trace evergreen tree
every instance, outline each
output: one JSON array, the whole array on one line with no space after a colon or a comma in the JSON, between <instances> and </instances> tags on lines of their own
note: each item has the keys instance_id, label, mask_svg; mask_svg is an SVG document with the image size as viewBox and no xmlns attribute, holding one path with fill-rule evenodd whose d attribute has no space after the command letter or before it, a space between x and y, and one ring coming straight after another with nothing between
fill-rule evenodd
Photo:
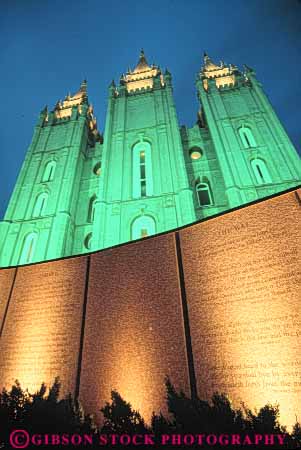
<instances>
[{"instance_id":1,"label":"evergreen tree","mask_svg":"<svg viewBox=\"0 0 301 450\"><path fill-rule=\"evenodd\" d=\"M133 410L131 404L126 402L120 395L117 391L111 391L111 398L112 402L110 403L107 402L101 410L104 417L104 422L100 433L109 434L120 434L124 433L129 434L142 434L150 432L147 428L143 419L138 411Z\"/></svg>"}]
</instances>

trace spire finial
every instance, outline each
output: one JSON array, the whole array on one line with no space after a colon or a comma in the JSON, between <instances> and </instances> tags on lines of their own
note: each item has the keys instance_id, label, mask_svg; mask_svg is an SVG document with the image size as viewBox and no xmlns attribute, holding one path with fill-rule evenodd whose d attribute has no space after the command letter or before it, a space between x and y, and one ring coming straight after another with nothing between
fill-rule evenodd
<instances>
[{"instance_id":1,"label":"spire finial","mask_svg":"<svg viewBox=\"0 0 301 450\"><path fill-rule=\"evenodd\" d=\"M204 51L203 57L204 61L204 65L205 64L209 61L210 61L210 57L208 55L206 51Z\"/></svg>"},{"instance_id":2,"label":"spire finial","mask_svg":"<svg viewBox=\"0 0 301 450\"><path fill-rule=\"evenodd\" d=\"M139 59L139 63L147 64L146 58L145 55L143 47L140 52Z\"/></svg>"},{"instance_id":3,"label":"spire finial","mask_svg":"<svg viewBox=\"0 0 301 450\"><path fill-rule=\"evenodd\" d=\"M86 77L82 82L80 86L80 91L85 92L86 92L87 88L87 82Z\"/></svg>"},{"instance_id":4,"label":"spire finial","mask_svg":"<svg viewBox=\"0 0 301 450\"><path fill-rule=\"evenodd\" d=\"M143 49L141 49L139 57L139 60L137 65L134 70L134 72L136 72L143 71L147 69L151 69L148 65L148 63L146 59L145 54Z\"/></svg>"}]
</instances>

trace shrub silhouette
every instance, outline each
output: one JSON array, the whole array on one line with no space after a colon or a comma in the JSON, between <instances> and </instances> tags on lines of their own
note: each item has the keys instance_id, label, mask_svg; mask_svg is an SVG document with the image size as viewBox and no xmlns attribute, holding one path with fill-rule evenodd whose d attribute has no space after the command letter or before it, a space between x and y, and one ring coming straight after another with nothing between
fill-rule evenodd
<instances>
[{"instance_id":1,"label":"shrub silhouette","mask_svg":"<svg viewBox=\"0 0 301 450\"><path fill-rule=\"evenodd\" d=\"M110 403L107 402L101 411L104 417L104 423L101 429L101 433L106 434L143 434L151 432L146 426L144 421L139 412L133 410L131 404L122 399L118 392L112 390L111 394L111 398L112 402Z\"/></svg>"},{"instance_id":2,"label":"shrub silhouette","mask_svg":"<svg viewBox=\"0 0 301 450\"><path fill-rule=\"evenodd\" d=\"M129 434L155 434L157 444L162 434L235 434L248 435L252 437L256 434L287 434L285 444L282 448L301 448L301 426L297 419L291 434L279 423L279 406L268 404L258 410L252 411L242 404L240 408L234 408L226 394L215 393L209 402L196 398L189 398L183 391L178 392L168 378L166 384L168 418L161 413L152 415L151 425L147 425L139 412L133 409L130 403L123 399L118 392L112 390L111 401L106 403L101 409L103 420L101 428L97 429L92 416L86 415L79 401L73 398L70 394L60 399L60 382L57 377L49 390L43 383L38 391L32 394L22 388L17 380L10 390L3 389L0 395L0 446L9 446L9 436L11 431L15 429L25 429L31 434L35 433L44 434L88 434L94 437L95 445L88 448L99 448L98 439L100 434ZM276 446L269 445L269 449L280 448L277 442ZM114 446L116 450L125 446ZM64 445L56 448L66 448L68 445ZM152 448L162 448L159 444ZM201 448L197 445L188 448ZM164 445L165 449L174 448ZM40 449L49 447L38 446ZM207 448L205 444L201 446Z\"/></svg>"},{"instance_id":3,"label":"shrub silhouette","mask_svg":"<svg viewBox=\"0 0 301 450\"><path fill-rule=\"evenodd\" d=\"M43 383L37 393L31 394L26 390L22 390L20 383L16 380L10 391L3 389L0 395L0 442L4 443L8 445L10 432L16 429L22 429L26 430L31 434L35 433L44 434L55 434L64 433L71 434L75 433L82 434L86 433L91 434L95 433L96 428L91 417L84 414L83 410L79 402L73 399L69 393L64 399L59 399L60 389L60 383L57 377L47 393L47 386ZM40 445L39 448L44 448Z\"/></svg>"}]
</instances>

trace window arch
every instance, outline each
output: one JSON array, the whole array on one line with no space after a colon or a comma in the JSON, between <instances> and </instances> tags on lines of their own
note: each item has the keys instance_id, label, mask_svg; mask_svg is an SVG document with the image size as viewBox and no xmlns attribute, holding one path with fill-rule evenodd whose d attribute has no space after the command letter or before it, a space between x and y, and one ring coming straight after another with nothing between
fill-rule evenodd
<instances>
[{"instance_id":1,"label":"window arch","mask_svg":"<svg viewBox=\"0 0 301 450\"><path fill-rule=\"evenodd\" d=\"M37 234L36 232L32 232L25 236L23 244L19 262L21 264L27 264L32 262L33 260L37 239Z\"/></svg>"},{"instance_id":2,"label":"window arch","mask_svg":"<svg viewBox=\"0 0 301 450\"><path fill-rule=\"evenodd\" d=\"M88 210L88 214L87 221L91 223L93 223L95 215L95 208L96 196L95 194L90 198Z\"/></svg>"},{"instance_id":3,"label":"window arch","mask_svg":"<svg viewBox=\"0 0 301 450\"><path fill-rule=\"evenodd\" d=\"M143 215L135 219L132 223L131 231L132 237L132 239L138 239L146 237L152 235L156 233L156 225L155 221L152 217L147 215Z\"/></svg>"},{"instance_id":4,"label":"window arch","mask_svg":"<svg viewBox=\"0 0 301 450\"><path fill-rule=\"evenodd\" d=\"M48 198L48 193L44 193L46 192L42 193L37 196L33 212L33 216L35 217L39 217L45 215Z\"/></svg>"},{"instance_id":5,"label":"window arch","mask_svg":"<svg viewBox=\"0 0 301 450\"><path fill-rule=\"evenodd\" d=\"M54 177L55 167L56 169L56 162L54 161L50 161L46 164L43 176L42 181L47 182L52 181Z\"/></svg>"},{"instance_id":6,"label":"window arch","mask_svg":"<svg viewBox=\"0 0 301 450\"><path fill-rule=\"evenodd\" d=\"M152 163L151 146L147 141L143 141L136 144L133 149L133 197L138 198L153 195L153 186Z\"/></svg>"},{"instance_id":7,"label":"window arch","mask_svg":"<svg viewBox=\"0 0 301 450\"><path fill-rule=\"evenodd\" d=\"M271 177L265 162L261 159L257 158L251 161L251 165L256 179L257 184L262 184L271 183L272 181Z\"/></svg>"},{"instance_id":8,"label":"window arch","mask_svg":"<svg viewBox=\"0 0 301 450\"><path fill-rule=\"evenodd\" d=\"M96 163L93 169L93 173L97 176L100 176L101 174L101 163L99 162L97 163Z\"/></svg>"},{"instance_id":9,"label":"window arch","mask_svg":"<svg viewBox=\"0 0 301 450\"><path fill-rule=\"evenodd\" d=\"M87 250L91 250L92 238L92 232L91 232L87 234L84 241L84 245Z\"/></svg>"},{"instance_id":10,"label":"window arch","mask_svg":"<svg viewBox=\"0 0 301 450\"><path fill-rule=\"evenodd\" d=\"M205 206L209 206L213 204L213 200L210 187L209 182L200 182L196 184L195 188L197 196L199 206L201 207Z\"/></svg>"},{"instance_id":11,"label":"window arch","mask_svg":"<svg viewBox=\"0 0 301 450\"><path fill-rule=\"evenodd\" d=\"M242 141L244 148L256 147L257 146L252 130L248 127L244 127L244 126L239 129L239 131L240 137Z\"/></svg>"}]
</instances>

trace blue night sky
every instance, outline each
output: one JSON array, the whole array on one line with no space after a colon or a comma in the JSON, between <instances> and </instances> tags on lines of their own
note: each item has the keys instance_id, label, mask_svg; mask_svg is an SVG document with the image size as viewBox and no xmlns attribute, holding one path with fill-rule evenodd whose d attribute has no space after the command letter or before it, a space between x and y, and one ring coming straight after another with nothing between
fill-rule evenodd
<instances>
[{"instance_id":1,"label":"blue night sky","mask_svg":"<svg viewBox=\"0 0 301 450\"><path fill-rule=\"evenodd\" d=\"M93 105L100 131L103 131L107 100L107 88L113 77L117 82L121 74L137 63L139 52L143 46L149 63L155 63L170 70L173 76L174 95L180 124L194 125L198 107L194 83L196 74L200 68L204 49L216 61L222 60L242 67L243 62L255 69L278 115L299 152L301 137L300 113L301 87L300 71L301 39L301 0L170 0L154 1L146 0L109 2L100 0L2 0L0 21L1 39L1 64L0 149L0 218L4 213L32 135L33 129L40 110L47 104L51 110L57 100L77 90L83 78L87 78L89 99Z\"/></svg>"}]
</instances>

